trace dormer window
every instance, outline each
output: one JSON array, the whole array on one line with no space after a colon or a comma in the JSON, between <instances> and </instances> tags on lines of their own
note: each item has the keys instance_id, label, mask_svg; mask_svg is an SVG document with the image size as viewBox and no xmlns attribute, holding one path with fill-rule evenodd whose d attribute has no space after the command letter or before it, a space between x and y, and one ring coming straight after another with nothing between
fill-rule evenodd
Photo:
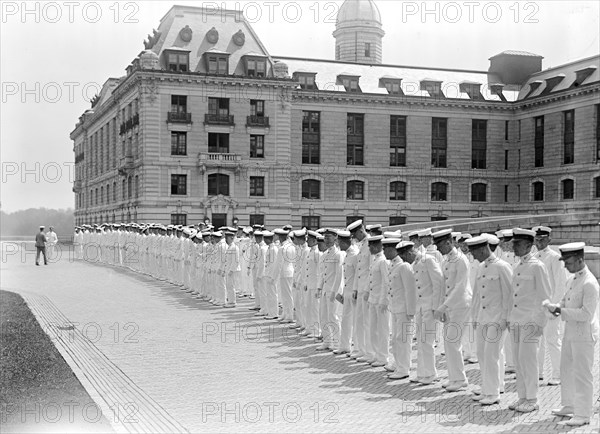
<instances>
[{"instance_id":1,"label":"dormer window","mask_svg":"<svg viewBox=\"0 0 600 434\"><path fill-rule=\"evenodd\" d=\"M228 75L229 73L229 53L215 50L210 50L206 52L205 51L204 56L206 65L206 69L209 74Z\"/></svg>"},{"instance_id":2,"label":"dormer window","mask_svg":"<svg viewBox=\"0 0 600 434\"><path fill-rule=\"evenodd\" d=\"M529 97L532 94L541 86L542 82L541 80L536 80L530 83L529 82L530 89L525 98Z\"/></svg>"},{"instance_id":3,"label":"dormer window","mask_svg":"<svg viewBox=\"0 0 600 434\"><path fill-rule=\"evenodd\" d=\"M344 86L346 92L353 93L361 93L362 91L359 85L359 80L360 76L350 75L338 75L337 79L338 83Z\"/></svg>"},{"instance_id":4,"label":"dormer window","mask_svg":"<svg viewBox=\"0 0 600 434\"><path fill-rule=\"evenodd\" d=\"M420 89L429 92L430 97L437 98L445 98L445 96L441 90L441 81L429 80L424 80L420 82Z\"/></svg>"},{"instance_id":5,"label":"dormer window","mask_svg":"<svg viewBox=\"0 0 600 434\"><path fill-rule=\"evenodd\" d=\"M401 86L401 79L390 77L380 77L379 87L385 87L388 92L388 94L393 95L404 95Z\"/></svg>"},{"instance_id":6,"label":"dormer window","mask_svg":"<svg viewBox=\"0 0 600 434\"><path fill-rule=\"evenodd\" d=\"M166 66L168 71L179 72L189 72L189 51L171 50L165 50Z\"/></svg>"},{"instance_id":7,"label":"dormer window","mask_svg":"<svg viewBox=\"0 0 600 434\"><path fill-rule=\"evenodd\" d=\"M465 81L459 84L460 92L467 93L470 99L475 100L479 100L484 99L480 91L481 84L479 83Z\"/></svg>"},{"instance_id":8,"label":"dormer window","mask_svg":"<svg viewBox=\"0 0 600 434\"><path fill-rule=\"evenodd\" d=\"M306 90L318 89L316 83L315 84L316 73L304 72L294 72L293 79L299 82L301 89Z\"/></svg>"},{"instance_id":9,"label":"dormer window","mask_svg":"<svg viewBox=\"0 0 600 434\"><path fill-rule=\"evenodd\" d=\"M267 61L266 57L259 55L251 56L245 55L245 62L246 76L251 77L266 77L267 71Z\"/></svg>"},{"instance_id":10,"label":"dormer window","mask_svg":"<svg viewBox=\"0 0 600 434\"><path fill-rule=\"evenodd\" d=\"M491 93L498 96L501 100L501 101L506 102L506 98L503 93L504 84L500 84L499 83L495 84L490 84L489 86Z\"/></svg>"},{"instance_id":11,"label":"dormer window","mask_svg":"<svg viewBox=\"0 0 600 434\"><path fill-rule=\"evenodd\" d=\"M576 71L576 78L572 85L572 87L577 87L583 83L597 68L594 64L583 69Z\"/></svg>"},{"instance_id":12,"label":"dormer window","mask_svg":"<svg viewBox=\"0 0 600 434\"><path fill-rule=\"evenodd\" d=\"M558 74L558 75L545 79L546 86L545 87L540 95L540 96L549 94L549 93L553 91L556 86L565 78L565 74Z\"/></svg>"}]
</instances>

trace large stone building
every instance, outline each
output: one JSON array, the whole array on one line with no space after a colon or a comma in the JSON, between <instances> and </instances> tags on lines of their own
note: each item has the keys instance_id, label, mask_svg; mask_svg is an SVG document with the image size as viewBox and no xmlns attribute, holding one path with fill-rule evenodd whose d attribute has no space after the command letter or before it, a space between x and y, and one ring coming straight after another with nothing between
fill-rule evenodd
<instances>
[{"instance_id":1,"label":"large stone building","mask_svg":"<svg viewBox=\"0 0 600 434\"><path fill-rule=\"evenodd\" d=\"M90 108L81 116L74 130L76 218L77 224L130 221L192 224L210 218L215 225L261 223L274 227L291 221L294 226L341 226L360 216L371 222L389 224L498 215L598 210L600 199L600 86L599 55L542 71L542 56L509 50L491 57L488 71L478 71L389 65L382 63L384 34L378 9L372 0L347 1L340 7L335 33L335 61L272 56L239 11L208 12L200 8L174 5L121 78L108 80Z\"/></svg>"}]
</instances>

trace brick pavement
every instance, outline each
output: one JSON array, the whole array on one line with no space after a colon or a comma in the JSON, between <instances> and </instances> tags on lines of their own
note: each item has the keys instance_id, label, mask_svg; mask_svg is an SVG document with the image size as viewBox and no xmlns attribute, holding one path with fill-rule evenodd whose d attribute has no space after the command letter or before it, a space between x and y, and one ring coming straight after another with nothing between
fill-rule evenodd
<instances>
[{"instance_id":1,"label":"brick pavement","mask_svg":"<svg viewBox=\"0 0 600 434\"><path fill-rule=\"evenodd\" d=\"M506 391L499 405L483 408L472 401L469 392L445 393L438 385L416 386L406 381L389 381L382 369L357 363L345 357L314 351L317 345L276 322L254 318L248 301L241 301L236 309L217 308L194 299L174 286L123 269L63 259L46 267L33 265L33 257L27 256L25 262L16 254L3 259L1 266L2 288L22 294L42 324L54 324L45 328L58 347L77 348L77 357L65 358L117 431L142 432L176 431L257 432L519 432L599 432L598 407L590 426L570 430L549 412L560 403L560 387L542 386L539 393L540 411L522 416L505 408L515 397L514 378L507 378ZM476 384L479 376L478 365L467 365L470 383ZM444 358L438 355L438 366L442 378L446 375ZM597 356L595 369L597 385L599 372ZM74 324L76 330L68 330L69 323Z\"/></svg>"}]
</instances>

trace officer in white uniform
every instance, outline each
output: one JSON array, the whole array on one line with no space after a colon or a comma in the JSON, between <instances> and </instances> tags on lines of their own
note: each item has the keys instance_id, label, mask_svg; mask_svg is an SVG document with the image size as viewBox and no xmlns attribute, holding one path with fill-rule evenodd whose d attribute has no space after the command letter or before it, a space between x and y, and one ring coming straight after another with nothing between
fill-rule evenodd
<instances>
[{"instance_id":1,"label":"officer in white uniform","mask_svg":"<svg viewBox=\"0 0 600 434\"><path fill-rule=\"evenodd\" d=\"M550 283L546 269L542 262L537 259L532 251L534 241L535 231L515 227L513 231L513 246L515 255L520 258L518 265L514 268L512 285L513 299L509 307L509 322L512 338L513 354L517 370L516 385L519 400L507 406L510 410L526 413L538 410L537 397L539 384L538 379L539 374L538 369L537 356L539 348L539 340L547 320L542 302L550 298L551 290Z\"/></svg>"},{"instance_id":2,"label":"officer in white uniform","mask_svg":"<svg viewBox=\"0 0 600 434\"><path fill-rule=\"evenodd\" d=\"M566 280L567 276L566 271L563 265L560 261L560 255L554 250L549 247L551 240L551 228L544 226L537 226L532 229L536 232L535 243L538 250L536 255L544 264L548 272L551 286L551 303L558 303L562 300L566 286ZM540 380L543 380L546 349L549 354L552 368L551 375L548 385L553 386L560 384L561 332L561 322L557 317L551 316L544 328L544 332L540 339L540 347L538 355L539 372Z\"/></svg>"},{"instance_id":3,"label":"officer in white uniform","mask_svg":"<svg viewBox=\"0 0 600 434\"><path fill-rule=\"evenodd\" d=\"M467 245L474 258L480 263L477 273L473 290L472 311L472 317L476 325L476 338L478 358L480 366L482 387L479 395L474 395L472 399L479 401L481 405L490 405L500 402L499 392L503 387L504 369L501 351L507 327L508 314L511 301L512 269L509 264L497 257L489 248L488 237L484 236L479 236L465 240Z\"/></svg>"},{"instance_id":4,"label":"officer in white uniform","mask_svg":"<svg viewBox=\"0 0 600 434\"><path fill-rule=\"evenodd\" d=\"M468 318L472 295L472 291L469 279L469 262L465 255L458 251L452 244L451 229L446 229L432 234L434 242L441 254L446 256L442 265L445 282L445 298L443 302L435 311L435 318L444 322L443 335L448 371L448 382L443 385L448 392L453 392L466 388L467 384L462 353L462 334L465 329Z\"/></svg>"},{"instance_id":5,"label":"officer in white uniform","mask_svg":"<svg viewBox=\"0 0 600 434\"><path fill-rule=\"evenodd\" d=\"M317 290L320 295L320 307L319 316L323 339L322 345L317 348L318 351L329 350L335 350L339 344L340 325L339 318L337 314L337 305L336 296L341 293L343 277L343 259L344 255L336 244L337 238L337 231L333 229L328 228L323 233L325 245L327 249L322 256L322 271L318 279L317 286Z\"/></svg>"},{"instance_id":6,"label":"officer in white uniform","mask_svg":"<svg viewBox=\"0 0 600 434\"><path fill-rule=\"evenodd\" d=\"M414 325L413 321L416 310L416 284L414 275L411 265L403 261L398 255L398 246L402 247L400 238L387 238L383 240L384 248L384 253L389 263L388 288L388 304L392 317L392 340L391 345L395 370L387 377L394 380L408 378L411 361L411 348L414 331Z\"/></svg>"},{"instance_id":7,"label":"officer in white uniform","mask_svg":"<svg viewBox=\"0 0 600 434\"><path fill-rule=\"evenodd\" d=\"M362 220L357 220L346 227L351 234L356 243L358 250L355 272L355 277L353 297L356 301L356 305L354 323L354 347L349 356L358 361L365 362L369 360L367 354L371 348L371 344L368 338L369 314L368 298L369 296L369 270L371 258L368 244L367 235Z\"/></svg>"},{"instance_id":8,"label":"officer in white uniform","mask_svg":"<svg viewBox=\"0 0 600 434\"><path fill-rule=\"evenodd\" d=\"M565 423L570 426L578 426L589 424L593 411L594 376L592 371L594 363L595 345L599 337L599 329L598 308L600 287L597 280L585 264L584 255L585 242L579 242L560 245L561 259L570 275L567 281L567 290L561 302L557 304L546 303L549 311L558 316L565 322L565 326L561 354L561 400L562 408L553 410L553 414L561 416L574 416Z\"/></svg>"},{"instance_id":9,"label":"officer in white uniform","mask_svg":"<svg viewBox=\"0 0 600 434\"><path fill-rule=\"evenodd\" d=\"M414 242L400 242L396 247L401 258L404 262L411 265L414 272L417 296L416 303L416 315L415 320L417 339L417 376L411 379L411 382L423 384L431 384L435 381L438 381L435 363L434 343L437 333L438 323L434 316L434 312L441 303L444 289L444 277L440 265L435 258L420 251L416 248Z\"/></svg>"},{"instance_id":10,"label":"officer in white uniform","mask_svg":"<svg viewBox=\"0 0 600 434\"><path fill-rule=\"evenodd\" d=\"M353 334L354 313L356 308L356 301L353 297L355 274L358 249L352 242L350 231L338 231L338 242L341 251L345 252L343 267L343 276L344 280L343 293L343 310L341 323L340 342L337 349L334 350L334 354L349 354L351 350L351 346Z\"/></svg>"}]
</instances>

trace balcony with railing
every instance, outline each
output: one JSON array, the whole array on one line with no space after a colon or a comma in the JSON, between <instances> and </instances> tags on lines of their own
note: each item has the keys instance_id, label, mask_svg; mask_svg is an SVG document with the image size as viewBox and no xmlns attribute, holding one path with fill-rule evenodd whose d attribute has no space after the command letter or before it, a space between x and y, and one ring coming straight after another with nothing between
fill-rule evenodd
<instances>
[{"instance_id":1,"label":"balcony with railing","mask_svg":"<svg viewBox=\"0 0 600 434\"><path fill-rule=\"evenodd\" d=\"M234 115L216 114L212 114L206 113L204 123L206 125L217 125L234 126Z\"/></svg>"},{"instance_id":2,"label":"balcony with railing","mask_svg":"<svg viewBox=\"0 0 600 434\"><path fill-rule=\"evenodd\" d=\"M121 174L128 174L134 167L134 157L130 155L126 156L119 159L118 166L118 172Z\"/></svg>"},{"instance_id":3,"label":"balcony with railing","mask_svg":"<svg viewBox=\"0 0 600 434\"><path fill-rule=\"evenodd\" d=\"M198 167L202 173L207 168L213 168L217 167L222 168L231 168L238 170L241 166L242 156L239 154L225 153L201 152L198 157Z\"/></svg>"},{"instance_id":4,"label":"balcony with railing","mask_svg":"<svg viewBox=\"0 0 600 434\"><path fill-rule=\"evenodd\" d=\"M172 123L181 123L188 124L192 123L192 120L191 113L183 112L185 113L179 112L168 112L167 115L167 122Z\"/></svg>"},{"instance_id":5,"label":"balcony with railing","mask_svg":"<svg viewBox=\"0 0 600 434\"><path fill-rule=\"evenodd\" d=\"M269 123L269 117L265 116L261 116L251 115L252 116L247 116L247 119L246 126L251 127L260 127L267 128L270 126Z\"/></svg>"}]
</instances>

